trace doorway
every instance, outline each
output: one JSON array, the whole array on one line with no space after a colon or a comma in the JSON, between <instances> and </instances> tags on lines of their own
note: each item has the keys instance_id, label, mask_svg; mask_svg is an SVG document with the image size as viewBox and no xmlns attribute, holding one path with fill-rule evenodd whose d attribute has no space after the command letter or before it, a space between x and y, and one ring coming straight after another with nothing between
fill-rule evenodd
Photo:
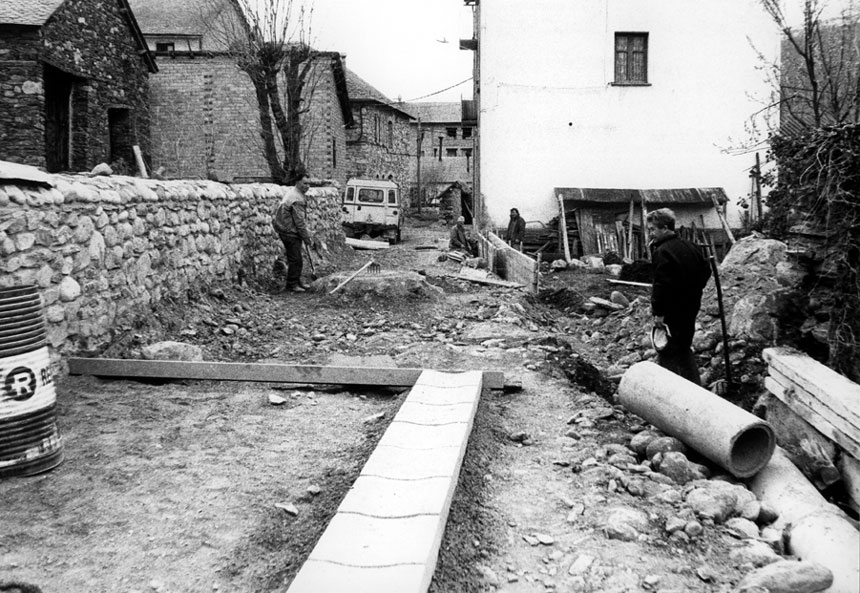
<instances>
[{"instance_id":1,"label":"doorway","mask_svg":"<svg viewBox=\"0 0 860 593\"><path fill-rule=\"evenodd\" d=\"M45 154L47 171L53 173L71 169L71 149L72 139L71 128L72 112L71 103L72 91L76 78L58 69L46 64L43 71L45 99Z\"/></svg>"}]
</instances>

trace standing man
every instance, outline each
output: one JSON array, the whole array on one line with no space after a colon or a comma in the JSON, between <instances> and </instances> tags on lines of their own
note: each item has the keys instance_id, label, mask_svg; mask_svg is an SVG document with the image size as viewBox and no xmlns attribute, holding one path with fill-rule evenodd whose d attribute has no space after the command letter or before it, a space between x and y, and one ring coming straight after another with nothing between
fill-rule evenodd
<instances>
[{"instance_id":1,"label":"standing man","mask_svg":"<svg viewBox=\"0 0 860 593\"><path fill-rule=\"evenodd\" d=\"M303 266L302 249L303 242L309 245L314 245L316 240L307 229L306 216L306 193L309 187L307 173L304 167L300 166L292 171L288 183L294 186L287 189L285 196L277 206L272 223L274 228L284 245L288 267L286 289L292 292L305 292L310 286L301 280Z\"/></svg>"},{"instance_id":2,"label":"standing man","mask_svg":"<svg viewBox=\"0 0 860 593\"><path fill-rule=\"evenodd\" d=\"M673 210L662 208L647 214L648 233L653 237L651 243L654 278L651 296L651 304L655 327L665 326L669 332L668 344L658 352L658 364L694 383L701 386L701 379L691 347L695 328L695 320L700 307L702 292L711 274L710 266L698 247L688 241L679 238L674 231L676 219Z\"/></svg>"},{"instance_id":3,"label":"standing man","mask_svg":"<svg viewBox=\"0 0 860 593\"><path fill-rule=\"evenodd\" d=\"M521 251L525 228L525 222L520 216L517 208L512 208L510 211L510 219L505 238L506 242L517 250Z\"/></svg>"}]
</instances>

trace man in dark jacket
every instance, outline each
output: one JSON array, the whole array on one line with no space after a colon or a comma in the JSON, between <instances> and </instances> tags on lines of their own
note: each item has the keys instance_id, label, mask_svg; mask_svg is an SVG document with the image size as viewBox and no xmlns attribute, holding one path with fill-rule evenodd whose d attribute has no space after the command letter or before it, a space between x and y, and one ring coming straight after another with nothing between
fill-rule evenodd
<instances>
[{"instance_id":1,"label":"man in dark jacket","mask_svg":"<svg viewBox=\"0 0 860 593\"><path fill-rule=\"evenodd\" d=\"M309 187L307 172L302 168L298 168L291 174L289 182L294 186L287 189L284 197L278 205L275 212L272 223L274 228L284 245L288 267L286 289L293 292L305 292L309 285L302 281L301 276L303 267L302 248L303 242L315 246L315 240L308 230L306 220L306 193Z\"/></svg>"},{"instance_id":2,"label":"man in dark jacket","mask_svg":"<svg viewBox=\"0 0 860 593\"><path fill-rule=\"evenodd\" d=\"M647 214L648 233L653 237L651 242L654 277L651 298L652 311L655 325L664 324L668 328L670 336L667 344L658 354L658 364L700 386L701 380L691 347L695 328L695 320L700 307L702 292L711 274L708 262L695 245L678 237L675 232L675 216L671 209L663 208Z\"/></svg>"},{"instance_id":3,"label":"man in dark jacket","mask_svg":"<svg viewBox=\"0 0 860 593\"><path fill-rule=\"evenodd\" d=\"M525 225L525 221L521 218L517 208L512 208L510 211L510 219L505 238L505 241L510 245L516 249L521 250L524 237Z\"/></svg>"}]
</instances>

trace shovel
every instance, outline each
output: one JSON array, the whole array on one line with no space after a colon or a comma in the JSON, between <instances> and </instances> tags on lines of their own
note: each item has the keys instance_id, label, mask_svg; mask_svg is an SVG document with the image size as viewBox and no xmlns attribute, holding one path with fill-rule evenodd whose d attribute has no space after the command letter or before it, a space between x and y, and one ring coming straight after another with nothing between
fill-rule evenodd
<instances>
[{"instance_id":1,"label":"shovel","mask_svg":"<svg viewBox=\"0 0 860 593\"><path fill-rule=\"evenodd\" d=\"M303 243L310 265L311 271L311 276L312 280L317 280L318 277L316 273L313 258L307 244Z\"/></svg>"},{"instance_id":2,"label":"shovel","mask_svg":"<svg viewBox=\"0 0 860 593\"><path fill-rule=\"evenodd\" d=\"M701 233L701 237L710 266L713 274L718 304L719 317L721 324L725 372L726 377L725 382L718 380L712 384L712 391L722 396L726 394L731 387L732 383L731 365L729 353L728 337L726 323L721 284L716 260L714 247L705 232L704 225L702 221Z\"/></svg>"}]
</instances>

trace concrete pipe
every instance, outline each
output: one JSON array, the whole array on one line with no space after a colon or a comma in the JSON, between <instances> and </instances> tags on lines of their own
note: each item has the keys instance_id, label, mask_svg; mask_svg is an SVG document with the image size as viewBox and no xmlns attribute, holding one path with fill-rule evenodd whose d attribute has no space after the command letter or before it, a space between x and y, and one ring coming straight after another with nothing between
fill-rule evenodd
<instances>
[{"instance_id":1,"label":"concrete pipe","mask_svg":"<svg viewBox=\"0 0 860 593\"><path fill-rule=\"evenodd\" d=\"M788 551L798 558L818 563L832 570L834 581L826 593L860 593L860 534L839 508L827 501L778 447L772 458L765 468L750 481L750 488L762 502L768 503L780 514L774 526L779 529L788 529Z\"/></svg>"},{"instance_id":2,"label":"concrete pipe","mask_svg":"<svg viewBox=\"0 0 860 593\"><path fill-rule=\"evenodd\" d=\"M622 377L618 391L618 400L623 406L668 434L677 438L736 477L745 478L754 475L766 465L774 450L775 444L774 432L768 423L681 377L651 362L640 362L629 368Z\"/></svg>"}]
</instances>

